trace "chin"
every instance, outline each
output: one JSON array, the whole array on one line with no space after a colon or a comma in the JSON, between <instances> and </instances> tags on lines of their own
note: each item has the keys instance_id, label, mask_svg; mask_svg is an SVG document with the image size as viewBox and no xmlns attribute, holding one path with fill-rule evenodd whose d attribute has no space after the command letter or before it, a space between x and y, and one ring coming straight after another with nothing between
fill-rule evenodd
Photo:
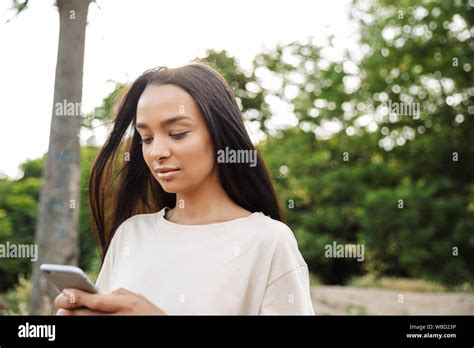
<instances>
[{"instance_id":1,"label":"chin","mask_svg":"<svg viewBox=\"0 0 474 348\"><path fill-rule=\"evenodd\" d=\"M175 184L170 182L166 182L158 181L158 182L164 191L168 193L172 193L174 194L180 191L181 190L177 189Z\"/></svg>"},{"instance_id":2,"label":"chin","mask_svg":"<svg viewBox=\"0 0 474 348\"><path fill-rule=\"evenodd\" d=\"M182 194L194 191L199 186L194 184L190 185L191 184L184 185L180 184L177 180L176 182L172 181L166 182L162 182L158 181L163 190L168 193L177 194Z\"/></svg>"}]
</instances>

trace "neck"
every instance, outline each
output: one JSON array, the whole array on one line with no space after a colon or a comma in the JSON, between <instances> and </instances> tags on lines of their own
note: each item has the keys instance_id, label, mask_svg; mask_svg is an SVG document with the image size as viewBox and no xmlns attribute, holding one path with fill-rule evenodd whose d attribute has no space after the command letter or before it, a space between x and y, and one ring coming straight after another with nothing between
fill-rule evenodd
<instances>
[{"instance_id":1,"label":"neck","mask_svg":"<svg viewBox=\"0 0 474 348\"><path fill-rule=\"evenodd\" d=\"M235 211L238 206L231 199L222 187L218 179L217 173L213 172L197 189L188 192L176 194L176 206L169 214L168 219L174 222L189 224L194 224L209 223L215 220L224 219Z\"/></svg>"}]
</instances>

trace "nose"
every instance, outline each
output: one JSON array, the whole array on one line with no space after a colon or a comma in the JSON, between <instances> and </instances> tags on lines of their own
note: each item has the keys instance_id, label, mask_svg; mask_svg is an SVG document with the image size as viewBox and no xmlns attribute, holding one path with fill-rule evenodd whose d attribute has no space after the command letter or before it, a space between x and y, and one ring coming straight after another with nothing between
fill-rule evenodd
<instances>
[{"instance_id":1,"label":"nose","mask_svg":"<svg viewBox=\"0 0 474 348\"><path fill-rule=\"evenodd\" d=\"M169 146L169 145L166 140L161 137L154 137L152 144L151 143L148 151L149 151L148 155L152 158L159 160L160 159L169 157L171 153Z\"/></svg>"}]
</instances>

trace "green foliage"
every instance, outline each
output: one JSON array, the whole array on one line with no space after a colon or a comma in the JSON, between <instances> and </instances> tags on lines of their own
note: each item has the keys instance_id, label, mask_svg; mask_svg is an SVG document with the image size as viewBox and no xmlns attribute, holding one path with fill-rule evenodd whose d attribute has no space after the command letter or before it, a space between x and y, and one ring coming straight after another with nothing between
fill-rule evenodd
<instances>
[{"instance_id":1,"label":"green foliage","mask_svg":"<svg viewBox=\"0 0 474 348\"><path fill-rule=\"evenodd\" d=\"M79 236L79 248L80 252L79 257L79 266L85 270L96 270L100 259L95 241L92 234L91 218L89 206L89 192L88 185L92 164L98 151L98 147L86 146L81 148L81 168L80 191Z\"/></svg>"},{"instance_id":2,"label":"green foliage","mask_svg":"<svg viewBox=\"0 0 474 348\"><path fill-rule=\"evenodd\" d=\"M4 294L0 294L0 315L30 315L30 308L29 310L32 288L32 284L31 280L24 277L20 276L17 284L13 288L9 290Z\"/></svg>"},{"instance_id":3,"label":"green foliage","mask_svg":"<svg viewBox=\"0 0 474 348\"><path fill-rule=\"evenodd\" d=\"M444 292L449 290L442 285L437 283L422 280L418 279L411 279L391 277L386 277L376 278L373 274L369 274L361 277L354 277L349 281L348 285L352 287L367 288L384 288L394 290L406 291L427 292Z\"/></svg>"},{"instance_id":4,"label":"green foliage","mask_svg":"<svg viewBox=\"0 0 474 348\"><path fill-rule=\"evenodd\" d=\"M259 148L273 174L278 193L287 210L288 224L293 227L301 250L310 268L326 283L342 283L352 275L363 272L362 264L354 260L326 258L324 253L326 245L335 241L340 244L345 243L358 243L357 234L361 227L360 219L361 209L366 193L395 179L395 174L380 162L384 155L384 151L376 147L374 136L368 134L362 138L337 135L327 141L318 141L312 133L296 128L282 132L282 138L269 138L260 144ZM347 147L352 149L348 161L344 161L344 151ZM375 150L371 155L366 149L372 146ZM380 181L383 176L387 181Z\"/></svg>"},{"instance_id":5,"label":"green foliage","mask_svg":"<svg viewBox=\"0 0 474 348\"><path fill-rule=\"evenodd\" d=\"M346 52L340 61L328 62L322 54L323 48L312 44L312 40L281 45L258 56L254 62L261 75L270 74L277 83L276 87L265 90L266 96L273 96L290 104L297 121L296 129L282 130L275 137L267 139L260 147L274 175L279 194L287 207L289 222L294 228L304 255L311 269L326 282L344 283L351 275L366 272L382 275L422 278L441 282L449 286L474 281L474 253L473 242L474 220L473 181L474 135L472 68L474 42L469 31L473 23L472 10L465 2L432 1L423 3L407 0L395 4L382 0L354 2L351 14L361 28L361 58ZM324 258L324 246L334 241L341 243L364 243L367 256L362 268L353 261ZM419 117L413 113L405 115L388 111L389 103L419 103ZM332 135L323 134L322 130L329 121L339 125L340 131ZM350 157L347 162L342 160L344 152ZM278 174L283 167L288 175ZM404 208L398 207L401 199Z\"/></svg>"},{"instance_id":6,"label":"green foliage","mask_svg":"<svg viewBox=\"0 0 474 348\"><path fill-rule=\"evenodd\" d=\"M7 240L10 244L30 244L34 243L34 234L39 192L41 184L41 179L33 176L24 177L20 180L12 181L8 179L0 179L0 244L6 244ZM31 259L16 259L6 258L1 260L0 265L0 291L4 291L13 285L17 280L19 274L28 274L31 270ZM29 165L35 166L38 164L34 161L24 163L23 168L26 173L34 173L36 170L30 170Z\"/></svg>"},{"instance_id":7,"label":"green foliage","mask_svg":"<svg viewBox=\"0 0 474 348\"><path fill-rule=\"evenodd\" d=\"M17 15L23 11L27 9L28 4L29 0L12 0L12 9L14 9L15 10Z\"/></svg>"},{"instance_id":8,"label":"green foliage","mask_svg":"<svg viewBox=\"0 0 474 348\"><path fill-rule=\"evenodd\" d=\"M102 126L102 125L112 121L120 103L122 98L126 92L127 89L125 84L117 82L116 83L114 90L107 96L103 99L101 106L95 108L93 112L86 114L81 117L81 127L88 129L93 129L98 126ZM94 143L94 139L88 143Z\"/></svg>"},{"instance_id":9,"label":"green foliage","mask_svg":"<svg viewBox=\"0 0 474 348\"><path fill-rule=\"evenodd\" d=\"M35 231L40 189L42 180L41 176L43 164L43 159L25 161L21 166L24 175L19 180L0 179L0 244L6 245L7 241L11 244L35 244ZM86 270L97 271L100 262L99 257L91 231L90 213L88 206L88 184L90 168L98 150L96 147L86 146L81 149L81 168L79 226L80 230L79 237L79 266ZM0 261L0 291L5 291L14 286L19 276L30 276L32 269L31 260L26 258L5 258Z\"/></svg>"},{"instance_id":10,"label":"green foliage","mask_svg":"<svg viewBox=\"0 0 474 348\"><path fill-rule=\"evenodd\" d=\"M219 71L230 85L233 91L240 109L243 113L245 118L250 122L256 122L261 130L267 131L266 122L270 116L269 106L265 100L265 96L264 91L257 82L257 78L254 71L246 72L241 69L235 57L231 57L225 50L219 51L211 50L207 50L204 57L196 60L207 64Z\"/></svg>"}]
</instances>

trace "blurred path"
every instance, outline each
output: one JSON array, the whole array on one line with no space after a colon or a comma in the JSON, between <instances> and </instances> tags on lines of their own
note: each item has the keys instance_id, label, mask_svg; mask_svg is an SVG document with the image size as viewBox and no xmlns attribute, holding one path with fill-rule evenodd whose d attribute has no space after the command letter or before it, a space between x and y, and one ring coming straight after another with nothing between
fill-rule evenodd
<instances>
[{"instance_id":1,"label":"blurred path","mask_svg":"<svg viewBox=\"0 0 474 348\"><path fill-rule=\"evenodd\" d=\"M317 315L345 315L349 314L356 315L429 315L474 315L474 294L466 293L441 293L419 292L370 288L361 288L338 286L313 286L311 290L314 308ZM403 295L403 303L399 303L399 294Z\"/></svg>"}]
</instances>

